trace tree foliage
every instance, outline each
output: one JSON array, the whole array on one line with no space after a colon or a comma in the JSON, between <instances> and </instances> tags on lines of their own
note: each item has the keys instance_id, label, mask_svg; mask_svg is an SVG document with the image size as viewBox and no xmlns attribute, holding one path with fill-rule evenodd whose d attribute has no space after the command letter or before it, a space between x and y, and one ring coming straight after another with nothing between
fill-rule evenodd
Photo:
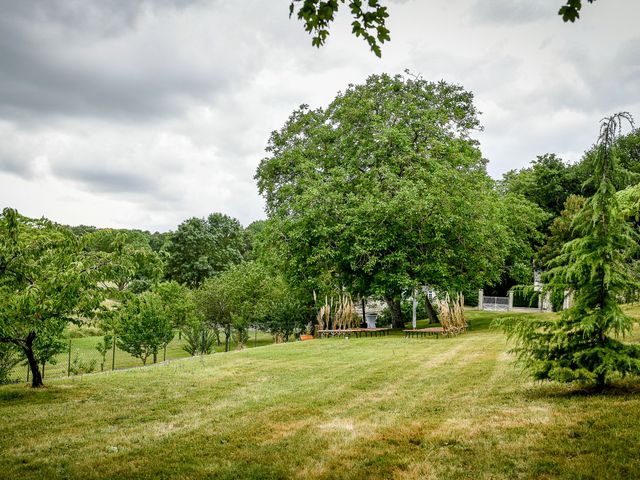
<instances>
[{"instance_id":1,"label":"tree foliage","mask_svg":"<svg viewBox=\"0 0 640 480\"><path fill-rule=\"evenodd\" d=\"M123 294L131 292L138 293L147 290L162 277L163 269L163 263L159 254L153 251L149 245L149 236L142 232L133 230L98 229L83 236L86 250L115 254L114 259L108 266L109 270L108 280L103 281L101 285L113 298L121 298Z\"/></svg>"},{"instance_id":2,"label":"tree foliage","mask_svg":"<svg viewBox=\"0 0 640 480\"><path fill-rule=\"evenodd\" d=\"M380 45L386 41L390 40L389 31L386 27L385 21L388 16L387 7L377 0L349 0L348 7L353 18L351 25L353 34L357 37L362 36L376 56L381 57L381 50ZM289 13L290 17L296 14L297 18L303 22L305 30L312 35L312 45L318 47L323 46L329 34L329 29L341 4L346 4L347 0L294 0L290 2Z\"/></svg>"},{"instance_id":3,"label":"tree foliage","mask_svg":"<svg viewBox=\"0 0 640 480\"><path fill-rule=\"evenodd\" d=\"M386 41L390 41L390 32L386 26L386 20L389 16L384 0L292 0L289 6L289 17L296 16L304 25L305 30L312 35L312 45L318 47L323 46L330 33L329 29L332 24L341 5L346 5L353 19L351 23L352 33L357 37L362 37L367 43L376 56L381 57L381 45ZM559 9L558 13L565 22L574 22L579 18L583 0L566 0L566 4ZM596 0L585 0L587 2L592 3Z\"/></svg>"},{"instance_id":4,"label":"tree foliage","mask_svg":"<svg viewBox=\"0 0 640 480\"><path fill-rule=\"evenodd\" d=\"M196 312L195 300L193 291L187 287L174 281L170 281L159 283L152 288L152 292L158 295L168 318L174 328L182 328L190 324L195 320Z\"/></svg>"},{"instance_id":5,"label":"tree foliage","mask_svg":"<svg viewBox=\"0 0 640 480\"><path fill-rule=\"evenodd\" d=\"M637 275L630 262L638 247L638 234L627 221L618 203L615 186L627 172L620 166L615 141L624 120L631 122L629 114L621 113L603 120L596 154L589 157L595 193L575 215L572 224L572 239L566 243L548 275L550 288L570 291L574 297L574 306L564 311L559 321L541 320L530 322L502 321L509 335L516 343L515 352L533 372L535 378L568 382L577 381L593 383L600 389L617 375L640 374L640 346L623 343L620 339L631 330L634 321L622 312L620 303L640 286Z\"/></svg>"},{"instance_id":6,"label":"tree foliage","mask_svg":"<svg viewBox=\"0 0 640 480\"><path fill-rule=\"evenodd\" d=\"M205 219L193 217L180 224L176 232L171 235L170 240L165 249L168 255L165 274L166 278L193 287L197 287L207 278L226 269L242 260L242 254L244 247L243 231L239 221L221 213L213 213Z\"/></svg>"},{"instance_id":7,"label":"tree foliage","mask_svg":"<svg viewBox=\"0 0 640 480\"><path fill-rule=\"evenodd\" d=\"M544 245L540 247L536 253L536 266L540 269L547 270L561 253L564 245L573 238L573 232L572 225L576 216L584 206L586 200L583 196L571 195L566 200L561 214L554 219L549 228L549 232Z\"/></svg>"},{"instance_id":8,"label":"tree foliage","mask_svg":"<svg viewBox=\"0 0 640 480\"><path fill-rule=\"evenodd\" d=\"M108 264L109 257L93 252L88 252L83 248L82 241L68 229L54 224L46 219L35 220L20 215L13 209L5 208L0 216L0 342L13 344L25 355L32 373L32 387L42 386L42 378L39 364L50 357L59 346L59 338L69 322L78 322L82 316L92 316L99 307L104 292L98 288L98 283L106 274L104 267Z\"/></svg>"},{"instance_id":9,"label":"tree foliage","mask_svg":"<svg viewBox=\"0 0 640 480\"><path fill-rule=\"evenodd\" d=\"M583 184L590 175L585 169L579 169L574 166L567 164L560 158L554 154L544 154L537 157L530 166L519 170L512 170L504 174L500 187L505 191L523 196L536 204L549 214L550 220L561 214L567 199L570 195L581 195L583 191Z\"/></svg>"},{"instance_id":10,"label":"tree foliage","mask_svg":"<svg viewBox=\"0 0 640 480\"><path fill-rule=\"evenodd\" d=\"M567 0L566 4L561 7L558 13L562 18L564 22L575 22L575 20L579 19L579 15L582 8L583 0ZM596 0L585 0L589 3L592 3Z\"/></svg>"},{"instance_id":11,"label":"tree foliage","mask_svg":"<svg viewBox=\"0 0 640 480\"><path fill-rule=\"evenodd\" d=\"M158 352L168 344L173 339L173 325L160 296L153 292L146 292L129 298L120 311L120 319L118 331L117 343L119 348L140 359L144 366L151 355L156 362Z\"/></svg>"},{"instance_id":12,"label":"tree foliage","mask_svg":"<svg viewBox=\"0 0 640 480\"><path fill-rule=\"evenodd\" d=\"M232 331L235 331L240 348L246 341L249 326L258 327L270 332L275 336L281 336L286 340L290 335L299 331L310 321L309 308L298 291L288 286L283 277L257 261L249 261L232 267L221 274L207 280L197 292L198 303L200 310L209 324L222 328L226 337L226 350L229 350L229 341Z\"/></svg>"},{"instance_id":13,"label":"tree foliage","mask_svg":"<svg viewBox=\"0 0 640 480\"><path fill-rule=\"evenodd\" d=\"M325 109L311 109L304 105L294 112L281 130L273 132L267 150L270 155L261 162L256 175L260 192L265 197L270 220L264 231L281 249L279 260L287 271L291 282L314 290L345 287L354 294L377 294L398 306L403 292L421 284L428 284L443 290L460 290L469 285L477 287L500 279L514 233L507 221L508 210L487 174L477 143L469 137L470 132L480 128L472 94L457 86L443 82L433 83L414 77L373 75L362 85L351 85Z\"/></svg>"}]
</instances>

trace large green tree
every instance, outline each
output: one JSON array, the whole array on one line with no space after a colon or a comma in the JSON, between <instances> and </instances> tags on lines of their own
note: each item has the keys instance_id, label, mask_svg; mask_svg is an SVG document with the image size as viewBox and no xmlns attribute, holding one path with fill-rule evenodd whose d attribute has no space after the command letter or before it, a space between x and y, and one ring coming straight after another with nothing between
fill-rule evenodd
<instances>
[{"instance_id":1,"label":"large green tree","mask_svg":"<svg viewBox=\"0 0 640 480\"><path fill-rule=\"evenodd\" d=\"M105 255L84 250L81 240L68 229L44 219L36 220L19 215L14 209L5 208L0 216L0 342L13 344L25 355L32 375L32 387L42 386L42 377L39 365L51 351L69 322L78 322L83 317L92 316L102 301L104 292L98 286L98 282L104 278L104 268L109 262Z\"/></svg>"},{"instance_id":2,"label":"large green tree","mask_svg":"<svg viewBox=\"0 0 640 480\"><path fill-rule=\"evenodd\" d=\"M547 277L551 289L568 290L574 295L574 305L563 312L560 321L542 320L522 322L506 319L502 323L512 340L516 342L515 352L537 379L549 379L567 382L580 381L595 384L600 390L617 375L640 374L640 346L621 342L625 334L630 333L634 320L622 312L620 303L640 287L637 274L630 261L638 251L638 235L620 207L615 185L622 183L626 172L620 165L615 140L624 120L632 121L628 114L618 114L603 120L596 153L588 158L593 175L591 179L595 193L575 215L571 225L573 238L565 244Z\"/></svg>"},{"instance_id":3,"label":"large green tree","mask_svg":"<svg viewBox=\"0 0 640 480\"><path fill-rule=\"evenodd\" d=\"M319 290L320 278L358 294L376 294L385 298L390 306L396 328L401 326L400 303L402 293L424 283L443 290L459 290L498 281L514 234L507 219L508 210L487 174L477 143L468 135L480 127L471 94L459 86L443 82L433 83L411 76L373 75L363 85L351 86L326 108L313 110L304 105L294 112L281 130L273 132L267 149L269 156L262 161L256 174L259 190L265 198L270 219L265 231L281 248L280 260L294 283ZM525 201L515 196L513 202Z\"/></svg>"},{"instance_id":4,"label":"large green tree","mask_svg":"<svg viewBox=\"0 0 640 480\"><path fill-rule=\"evenodd\" d=\"M242 227L238 220L220 213L213 213L205 219L194 217L184 221L171 236L169 242L165 247L168 257L166 263L165 277L170 280L174 280L192 287L197 287L207 278L226 269L242 260L242 253L245 247Z\"/></svg>"}]
</instances>

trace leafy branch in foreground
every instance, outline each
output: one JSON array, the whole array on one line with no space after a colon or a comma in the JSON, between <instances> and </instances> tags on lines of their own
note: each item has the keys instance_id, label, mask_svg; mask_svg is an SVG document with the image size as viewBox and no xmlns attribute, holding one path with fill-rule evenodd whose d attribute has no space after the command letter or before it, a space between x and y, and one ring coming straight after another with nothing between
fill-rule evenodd
<instances>
[{"instance_id":1,"label":"leafy branch in foreground","mask_svg":"<svg viewBox=\"0 0 640 480\"><path fill-rule=\"evenodd\" d=\"M388 16L387 7L381 5L378 0L370 0L366 2L359 0L350 0L348 4L353 20L351 24L353 34L358 37L362 36L376 56L381 57L380 44L390 40L389 31L386 27L385 20ZM312 40L312 45L318 47L323 46L329 34L329 26L334 20L340 5L346 3L346 0L294 0L290 2L289 13L290 18L297 10L297 18L303 21L305 30L313 35Z\"/></svg>"},{"instance_id":2,"label":"leafy branch in foreground","mask_svg":"<svg viewBox=\"0 0 640 480\"><path fill-rule=\"evenodd\" d=\"M324 45L330 34L329 30L330 26L335 20L335 16L339 9L341 4L347 4L353 19L351 23L352 33L357 37L362 37L376 56L381 57L381 45L386 41L390 40L390 32L386 27L386 20L389 16L383 0L291 0L289 7L289 18L295 14L297 18L303 22L305 31L312 35L312 45L319 48ZM566 4L561 7L558 12L564 22L575 22L580 16L583 0L565 0ZM590 4L596 0L584 0Z\"/></svg>"},{"instance_id":3,"label":"leafy branch in foreground","mask_svg":"<svg viewBox=\"0 0 640 480\"><path fill-rule=\"evenodd\" d=\"M592 182L597 186L596 192L576 215L572 223L573 239L566 243L547 275L548 288L572 292L575 306L563 311L560 320L540 320L521 322L511 319L497 322L515 344L513 351L537 380L578 381L595 384L601 390L614 376L640 375L640 346L622 343L621 339L632 330L633 320L623 313L620 304L640 286L637 276L630 261L638 250L638 236L626 219L618 204L615 188L626 173L619 163L614 143L624 122L634 125L629 113L621 113L603 119L596 153L591 159Z\"/></svg>"},{"instance_id":4,"label":"leafy branch in foreground","mask_svg":"<svg viewBox=\"0 0 640 480\"><path fill-rule=\"evenodd\" d=\"M579 14L582 7L582 0L567 0L567 3L561 7L558 13L562 18L565 23L569 21L573 23L577 19L579 19ZM592 3L596 0L585 0L590 3Z\"/></svg>"}]
</instances>

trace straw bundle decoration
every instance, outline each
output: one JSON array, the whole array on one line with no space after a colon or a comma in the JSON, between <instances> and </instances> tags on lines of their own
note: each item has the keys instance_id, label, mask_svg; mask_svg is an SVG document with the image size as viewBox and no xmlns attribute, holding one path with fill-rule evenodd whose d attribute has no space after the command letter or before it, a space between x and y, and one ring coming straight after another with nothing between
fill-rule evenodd
<instances>
[{"instance_id":1,"label":"straw bundle decoration","mask_svg":"<svg viewBox=\"0 0 640 480\"><path fill-rule=\"evenodd\" d=\"M317 317L317 325L320 330L340 330L358 327L359 323L359 318L354 304L350 295L346 294L342 294L337 297L335 309L334 306L334 300L332 296L330 303L328 298L325 298L325 303L318 312Z\"/></svg>"},{"instance_id":2,"label":"straw bundle decoration","mask_svg":"<svg viewBox=\"0 0 640 480\"><path fill-rule=\"evenodd\" d=\"M330 329L331 307L328 303L326 298L325 303L320 309L317 316L317 321L319 330Z\"/></svg>"},{"instance_id":3,"label":"straw bundle decoration","mask_svg":"<svg viewBox=\"0 0 640 480\"><path fill-rule=\"evenodd\" d=\"M451 309L453 327L460 332L464 331L467 327L467 323L464 314L464 297L462 293L458 293L455 300L453 302Z\"/></svg>"},{"instance_id":4,"label":"straw bundle decoration","mask_svg":"<svg viewBox=\"0 0 640 480\"><path fill-rule=\"evenodd\" d=\"M440 321L443 328L448 334L457 334L463 332L467 327L467 323L464 314L464 296L459 292L453 302L447 293L443 299L439 300L436 303L439 310Z\"/></svg>"},{"instance_id":5,"label":"straw bundle decoration","mask_svg":"<svg viewBox=\"0 0 640 480\"><path fill-rule=\"evenodd\" d=\"M348 329L358 327L358 318L354 303L353 302L350 295L346 294L342 294L338 299L337 309L335 315L335 322L337 329Z\"/></svg>"}]
</instances>

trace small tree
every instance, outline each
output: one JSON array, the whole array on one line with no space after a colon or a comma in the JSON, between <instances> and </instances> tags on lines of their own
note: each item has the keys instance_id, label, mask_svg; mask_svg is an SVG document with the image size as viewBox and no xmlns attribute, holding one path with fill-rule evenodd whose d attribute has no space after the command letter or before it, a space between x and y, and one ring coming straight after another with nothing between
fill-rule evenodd
<instances>
[{"instance_id":1,"label":"small tree","mask_svg":"<svg viewBox=\"0 0 640 480\"><path fill-rule=\"evenodd\" d=\"M0 216L0 343L10 343L16 346L25 356L32 374L32 387L42 387L41 363L54 355L58 339L69 322L79 322L81 317L93 316L103 297L103 293L97 286L99 280L103 278L103 268L106 263L101 260L108 255L83 250L82 242L70 230L54 224L46 219L36 220L21 216L13 209L5 208Z\"/></svg>"},{"instance_id":2,"label":"small tree","mask_svg":"<svg viewBox=\"0 0 640 480\"><path fill-rule=\"evenodd\" d=\"M117 341L119 348L140 359L145 366L149 356L153 356L154 364L157 360L157 353L169 343L173 337L172 323L167 315L161 300L156 293L146 292L130 299L122 308Z\"/></svg>"},{"instance_id":3,"label":"small tree","mask_svg":"<svg viewBox=\"0 0 640 480\"><path fill-rule=\"evenodd\" d=\"M574 306L564 311L559 321L518 322L513 320L501 322L508 334L516 343L515 351L524 364L531 369L536 379L546 379L566 382L581 381L594 384L601 390L614 375L640 374L640 346L621 343L620 338L631 331L633 320L622 312L620 303L640 286L630 260L638 248L638 236L619 208L616 196L616 186L625 172L618 163L614 142L623 121L633 122L628 113L619 113L603 120L599 137L597 155L592 156L593 181L598 189L572 221L573 239L566 243L548 276L549 288L567 290L574 294Z\"/></svg>"},{"instance_id":4,"label":"small tree","mask_svg":"<svg viewBox=\"0 0 640 480\"><path fill-rule=\"evenodd\" d=\"M195 309L195 301L193 291L186 286L173 281L167 281L156 284L151 290L158 295L169 318L174 328L182 329L195 321L196 314Z\"/></svg>"},{"instance_id":5,"label":"small tree","mask_svg":"<svg viewBox=\"0 0 640 480\"><path fill-rule=\"evenodd\" d=\"M113 339L112 335L109 333L104 333L103 340L97 343L95 347L100 355L100 370L104 372L104 367L106 363L106 357L108 353L112 347Z\"/></svg>"}]
</instances>

